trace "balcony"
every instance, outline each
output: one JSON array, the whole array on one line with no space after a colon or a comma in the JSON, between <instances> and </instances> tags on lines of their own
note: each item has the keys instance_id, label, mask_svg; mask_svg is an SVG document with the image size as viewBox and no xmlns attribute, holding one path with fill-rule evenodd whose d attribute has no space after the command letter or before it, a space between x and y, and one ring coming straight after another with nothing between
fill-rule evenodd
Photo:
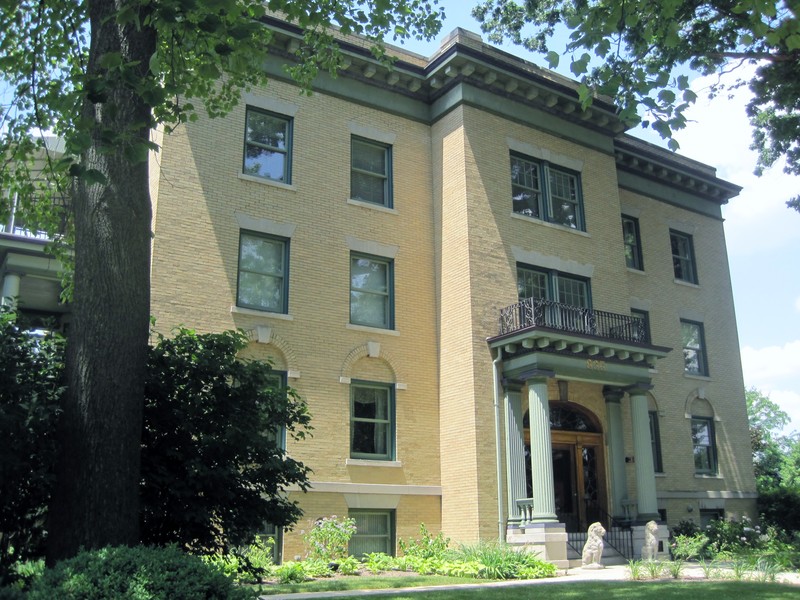
<instances>
[{"instance_id":1,"label":"balcony","mask_svg":"<svg viewBox=\"0 0 800 600\"><path fill-rule=\"evenodd\" d=\"M668 354L671 349L652 345L645 321L638 317L570 305L543 299L527 298L500 311L499 334L487 340L491 348L503 349L504 370L507 374L522 373L533 368L554 371L577 379L586 378L586 370L599 371L607 383L645 381L649 379L647 369L654 368L656 361Z\"/></svg>"},{"instance_id":2,"label":"balcony","mask_svg":"<svg viewBox=\"0 0 800 600\"><path fill-rule=\"evenodd\" d=\"M542 299L527 298L500 311L499 335L501 336L534 327L543 328L619 341L646 344L650 343L646 325L643 319L627 315L568 305Z\"/></svg>"}]
</instances>

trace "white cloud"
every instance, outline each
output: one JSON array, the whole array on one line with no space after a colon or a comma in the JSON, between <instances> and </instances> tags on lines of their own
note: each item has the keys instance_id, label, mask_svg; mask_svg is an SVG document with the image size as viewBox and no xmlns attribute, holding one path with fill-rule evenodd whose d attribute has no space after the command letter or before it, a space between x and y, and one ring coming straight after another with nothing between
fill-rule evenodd
<instances>
[{"instance_id":1,"label":"white cloud","mask_svg":"<svg viewBox=\"0 0 800 600\"><path fill-rule=\"evenodd\" d=\"M776 382L784 382L788 379L800 379L800 340L787 342L782 346L770 346L758 349L748 346L742 347L742 361L745 381L748 386L754 386L760 389L764 387L775 387Z\"/></svg>"},{"instance_id":2,"label":"white cloud","mask_svg":"<svg viewBox=\"0 0 800 600\"><path fill-rule=\"evenodd\" d=\"M772 346L756 349L748 346L742 347L742 359L746 388L754 387L778 404L783 411L790 417L791 422L784 430L784 434L800 430L800 392L795 390L800 390L800 340L785 343L783 346Z\"/></svg>"},{"instance_id":3,"label":"white cloud","mask_svg":"<svg viewBox=\"0 0 800 600\"><path fill-rule=\"evenodd\" d=\"M758 155L749 148L751 141L751 128L744 108L751 95L748 86L743 86L729 94L722 94L711 100L707 99L707 86L717 80L715 76L695 79L691 86L701 99L686 113L691 122L686 129L677 133L676 137L681 144L680 153L717 167L717 175L743 187L741 194L732 200L724 209L729 250L731 255L765 254L796 242L800 218L786 206L785 202L800 188L800 178L783 173L783 161L779 162L759 177L753 173ZM753 67L747 67L722 78L730 84L738 77L746 79L751 76Z\"/></svg>"}]
</instances>

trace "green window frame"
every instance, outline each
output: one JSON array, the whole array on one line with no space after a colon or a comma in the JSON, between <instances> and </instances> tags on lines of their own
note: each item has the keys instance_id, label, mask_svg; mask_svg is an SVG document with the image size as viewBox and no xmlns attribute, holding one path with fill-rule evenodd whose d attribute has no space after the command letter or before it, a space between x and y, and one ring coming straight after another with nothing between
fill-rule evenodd
<instances>
[{"instance_id":1,"label":"green window frame","mask_svg":"<svg viewBox=\"0 0 800 600\"><path fill-rule=\"evenodd\" d=\"M391 208L393 205L392 190L392 146L354 136L351 139L351 187L350 198L356 200Z\"/></svg>"},{"instance_id":2,"label":"green window frame","mask_svg":"<svg viewBox=\"0 0 800 600\"><path fill-rule=\"evenodd\" d=\"M696 474L717 474L718 470L714 422L712 418L704 417L692 416L691 421L691 431L695 469Z\"/></svg>"},{"instance_id":3,"label":"green window frame","mask_svg":"<svg viewBox=\"0 0 800 600\"><path fill-rule=\"evenodd\" d=\"M649 411L649 420L652 450L654 471L658 473L663 473L662 449L661 448L660 431L659 420L657 411Z\"/></svg>"},{"instance_id":4,"label":"green window frame","mask_svg":"<svg viewBox=\"0 0 800 600\"><path fill-rule=\"evenodd\" d=\"M512 208L514 213L538 219L573 229L585 231L583 204L580 175L575 172L541 161L512 152L510 159L511 164Z\"/></svg>"},{"instance_id":5,"label":"green window frame","mask_svg":"<svg viewBox=\"0 0 800 600\"><path fill-rule=\"evenodd\" d=\"M694 249L692 236L678 231L670 230L670 242L674 274L674 279L694 284L698 283Z\"/></svg>"},{"instance_id":6,"label":"green window frame","mask_svg":"<svg viewBox=\"0 0 800 600\"><path fill-rule=\"evenodd\" d=\"M350 324L386 329L394 329L394 263L392 259L360 254L352 253L350 269Z\"/></svg>"},{"instance_id":7,"label":"green window frame","mask_svg":"<svg viewBox=\"0 0 800 600\"><path fill-rule=\"evenodd\" d=\"M350 539L348 551L350 555L360 558L367 554L375 552L381 552L391 556L395 556L395 547L396 515L394 510L360 509L351 509L347 515L355 520L356 532Z\"/></svg>"},{"instance_id":8,"label":"green window frame","mask_svg":"<svg viewBox=\"0 0 800 600\"><path fill-rule=\"evenodd\" d=\"M288 311L289 239L243 230L240 234L237 288L237 306L260 311L286 314Z\"/></svg>"},{"instance_id":9,"label":"green window frame","mask_svg":"<svg viewBox=\"0 0 800 600\"><path fill-rule=\"evenodd\" d=\"M639 223L638 219L626 215L622 215L622 225L626 267L642 271L644 270Z\"/></svg>"},{"instance_id":10,"label":"green window frame","mask_svg":"<svg viewBox=\"0 0 800 600\"><path fill-rule=\"evenodd\" d=\"M379 460L392 461L395 455L395 390L393 384L359 381L351 383L350 390L350 457L356 459Z\"/></svg>"},{"instance_id":11,"label":"green window frame","mask_svg":"<svg viewBox=\"0 0 800 600\"><path fill-rule=\"evenodd\" d=\"M243 162L242 170L243 174L287 184L291 184L292 164L293 118L248 106L246 110Z\"/></svg>"},{"instance_id":12,"label":"green window frame","mask_svg":"<svg viewBox=\"0 0 800 600\"><path fill-rule=\"evenodd\" d=\"M275 565L280 565L282 561L283 531L283 528L267 523L264 526L258 536L260 538L265 542L269 539L273 539L273 544L271 548L272 554L272 560Z\"/></svg>"},{"instance_id":13,"label":"green window frame","mask_svg":"<svg viewBox=\"0 0 800 600\"><path fill-rule=\"evenodd\" d=\"M684 361L684 369L685 373L693 375L708 376L709 373L703 324L697 322L686 320L681 320L682 345Z\"/></svg>"},{"instance_id":14,"label":"green window frame","mask_svg":"<svg viewBox=\"0 0 800 600\"><path fill-rule=\"evenodd\" d=\"M562 304L584 308L591 308L590 280L554 270L546 270L526 265L517 264L517 280L518 296L520 300L527 298L542 299L546 300L553 299Z\"/></svg>"}]
</instances>

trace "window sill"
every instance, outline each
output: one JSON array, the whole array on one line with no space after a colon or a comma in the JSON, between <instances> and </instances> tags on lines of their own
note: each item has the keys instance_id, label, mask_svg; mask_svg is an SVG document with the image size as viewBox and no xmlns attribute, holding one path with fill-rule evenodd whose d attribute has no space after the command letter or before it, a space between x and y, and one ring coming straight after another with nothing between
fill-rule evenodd
<instances>
[{"instance_id":1,"label":"window sill","mask_svg":"<svg viewBox=\"0 0 800 600\"><path fill-rule=\"evenodd\" d=\"M673 281L677 284L691 288L698 289L700 288L699 284L684 280L675 278Z\"/></svg>"},{"instance_id":2,"label":"window sill","mask_svg":"<svg viewBox=\"0 0 800 600\"><path fill-rule=\"evenodd\" d=\"M626 268L629 273L633 273L638 275L645 276L647 273L642 269L638 269L630 267L626 267Z\"/></svg>"},{"instance_id":3,"label":"window sill","mask_svg":"<svg viewBox=\"0 0 800 600\"><path fill-rule=\"evenodd\" d=\"M712 381L711 377L706 375L691 373L684 372L684 377L688 379L692 379L696 380L709 382Z\"/></svg>"},{"instance_id":4,"label":"window sill","mask_svg":"<svg viewBox=\"0 0 800 600\"><path fill-rule=\"evenodd\" d=\"M388 329L366 326L347 323L346 326L347 329L372 333L389 335L394 336L399 336L400 332L394 329Z\"/></svg>"},{"instance_id":5,"label":"window sill","mask_svg":"<svg viewBox=\"0 0 800 600\"><path fill-rule=\"evenodd\" d=\"M653 475L657 478L666 478L667 476L668 475L664 472L660 472L656 471Z\"/></svg>"},{"instance_id":6,"label":"window sill","mask_svg":"<svg viewBox=\"0 0 800 600\"><path fill-rule=\"evenodd\" d=\"M695 473L694 477L697 479L716 479L720 480L724 479L721 475L717 474L707 474Z\"/></svg>"},{"instance_id":7,"label":"window sill","mask_svg":"<svg viewBox=\"0 0 800 600\"><path fill-rule=\"evenodd\" d=\"M345 462L346 466L372 467L402 468L402 462L400 461L361 459L348 458Z\"/></svg>"},{"instance_id":8,"label":"window sill","mask_svg":"<svg viewBox=\"0 0 800 600\"><path fill-rule=\"evenodd\" d=\"M517 219L547 227L580 235L586 237L591 237L587 232L558 224L545 221L541 219L524 215L513 212L511 214L512 219Z\"/></svg>"},{"instance_id":9,"label":"window sill","mask_svg":"<svg viewBox=\"0 0 800 600\"><path fill-rule=\"evenodd\" d=\"M383 205L378 204L359 200L351 198L347 200L347 204L353 205L374 210L381 212L392 214L398 214L397 210L393 208L387 207Z\"/></svg>"},{"instance_id":10,"label":"window sill","mask_svg":"<svg viewBox=\"0 0 800 600\"><path fill-rule=\"evenodd\" d=\"M288 184L274 180L243 174L245 173L239 173L238 178L242 180L270 186L290 191L296 191L297 188L294 185Z\"/></svg>"},{"instance_id":11,"label":"window sill","mask_svg":"<svg viewBox=\"0 0 800 600\"><path fill-rule=\"evenodd\" d=\"M250 315L255 316L289 321L293 321L293 316L289 314L271 312L245 308L232 305L230 309L230 313Z\"/></svg>"}]
</instances>

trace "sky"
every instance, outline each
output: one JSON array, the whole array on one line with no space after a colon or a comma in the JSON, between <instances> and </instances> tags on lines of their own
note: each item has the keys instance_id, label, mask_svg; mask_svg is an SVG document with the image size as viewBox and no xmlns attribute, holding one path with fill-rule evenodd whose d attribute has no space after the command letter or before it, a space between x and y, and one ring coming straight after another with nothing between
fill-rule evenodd
<instances>
[{"instance_id":1,"label":"sky","mask_svg":"<svg viewBox=\"0 0 800 600\"><path fill-rule=\"evenodd\" d=\"M786 207L786 200L800 193L800 177L783 174L782 165L777 165L758 177L753 174L756 154L749 149L751 132L744 108L750 92L746 87L738 89L732 97L721 96L709 101L703 92L711 82L708 78L693 79L692 88L701 98L688 114L690 124L676 135L681 154L715 167L719 177L743 187L741 194L722 207L736 311L745 387L754 387L770 397L790 416L791 422L784 432L800 431L800 213ZM458 26L480 34L480 25L469 13L476 0L440 0L439 4L445 8L446 19L436 41L407 43L403 47L429 57L438 49L441 40ZM503 49L545 67L544 58L507 43ZM653 132L638 129L628 132L665 147L666 143Z\"/></svg>"}]
</instances>

